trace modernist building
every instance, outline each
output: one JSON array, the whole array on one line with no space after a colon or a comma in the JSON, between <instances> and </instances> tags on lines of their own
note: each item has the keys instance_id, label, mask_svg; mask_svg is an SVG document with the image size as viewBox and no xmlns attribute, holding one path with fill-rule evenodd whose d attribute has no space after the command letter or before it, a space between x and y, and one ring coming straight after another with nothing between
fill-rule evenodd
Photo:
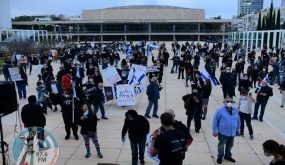
<instances>
[{"instance_id":1,"label":"modernist building","mask_svg":"<svg viewBox=\"0 0 285 165\"><path fill-rule=\"evenodd\" d=\"M255 12L259 12L259 11L264 8L263 7L264 0L238 0L238 15L245 15L249 13Z\"/></svg>"},{"instance_id":2,"label":"modernist building","mask_svg":"<svg viewBox=\"0 0 285 165\"><path fill-rule=\"evenodd\" d=\"M145 5L140 6L126 6L92 10L86 10L82 11L81 20L49 21L12 22L13 28L17 29L42 30L46 30L49 32L48 37L55 39L69 39L75 41L136 41L141 40L152 41L161 40L165 41L182 40L187 41L212 40L219 41L224 40L231 21L222 19L205 19L205 10L170 6L155 6L151 5L143 6Z\"/></svg>"}]
</instances>

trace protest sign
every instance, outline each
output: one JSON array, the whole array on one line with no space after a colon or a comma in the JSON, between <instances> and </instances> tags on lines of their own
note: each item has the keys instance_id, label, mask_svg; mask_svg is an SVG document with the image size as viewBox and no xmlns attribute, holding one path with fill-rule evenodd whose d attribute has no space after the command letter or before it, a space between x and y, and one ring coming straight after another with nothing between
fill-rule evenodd
<instances>
[{"instance_id":1,"label":"protest sign","mask_svg":"<svg viewBox=\"0 0 285 165\"><path fill-rule=\"evenodd\" d=\"M147 135L146 146L146 153L147 157L148 157L154 161L155 163L159 164L160 162L160 161L157 155L153 157L152 155L151 157L150 149L152 144L152 140L153 136L150 134Z\"/></svg>"},{"instance_id":2,"label":"protest sign","mask_svg":"<svg viewBox=\"0 0 285 165\"><path fill-rule=\"evenodd\" d=\"M32 65L32 74L35 75L41 74L41 70L43 66L44 65Z\"/></svg>"},{"instance_id":3,"label":"protest sign","mask_svg":"<svg viewBox=\"0 0 285 165\"><path fill-rule=\"evenodd\" d=\"M103 70L102 71L102 75L103 79L109 83L111 85L112 85L122 80L115 67L112 66L107 68Z\"/></svg>"},{"instance_id":4,"label":"protest sign","mask_svg":"<svg viewBox=\"0 0 285 165\"><path fill-rule=\"evenodd\" d=\"M104 91L105 99L106 102L114 99L115 98L114 95L114 91L112 87L104 87Z\"/></svg>"},{"instance_id":5,"label":"protest sign","mask_svg":"<svg viewBox=\"0 0 285 165\"><path fill-rule=\"evenodd\" d=\"M117 88L116 92L117 96L117 102L118 106L133 105L135 105L135 95L136 97L135 93L134 88L132 85L124 84L122 85L117 85L116 90Z\"/></svg>"},{"instance_id":6,"label":"protest sign","mask_svg":"<svg viewBox=\"0 0 285 165\"><path fill-rule=\"evenodd\" d=\"M12 81L15 81L22 80L21 77L21 75L19 73L19 69L16 67L12 68L8 68L10 76L11 76Z\"/></svg>"}]
</instances>

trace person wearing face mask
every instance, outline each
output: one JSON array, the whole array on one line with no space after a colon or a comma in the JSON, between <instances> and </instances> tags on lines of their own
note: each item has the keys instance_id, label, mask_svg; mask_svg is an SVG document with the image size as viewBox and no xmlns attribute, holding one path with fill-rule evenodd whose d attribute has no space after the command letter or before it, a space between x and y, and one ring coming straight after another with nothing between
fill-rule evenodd
<instances>
[{"instance_id":1,"label":"person wearing face mask","mask_svg":"<svg viewBox=\"0 0 285 165\"><path fill-rule=\"evenodd\" d=\"M264 155L268 157L270 156L274 156L274 158L270 163L269 165L284 165L285 163L285 146L282 144L278 144L276 141L272 140L268 140L263 143L263 145Z\"/></svg>"},{"instance_id":2,"label":"person wearing face mask","mask_svg":"<svg viewBox=\"0 0 285 165\"><path fill-rule=\"evenodd\" d=\"M224 100L225 105L217 109L214 115L213 120L212 126L213 136L216 137L218 136L219 143L218 144L218 148L217 163L220 164L222 163L223 159L227 160L231 162L236 162L232 157L231 149L232 149L234 142L234 138L236 135L240 130L240 121L238 109L232 105L234 103L232 98L228 97L227 96Z\"/></svg>"},{"instance_id":3,"label":"person wearing face mask","mask_svg":"<svg viewBox=\"0 0 285 165\"><path fill-rule=\"evenodd\" d=\"M260 105L261 107L261 109L259 117L259 121L263 122L264 111L265 113L265 108L269 99L270 96L273 96L273 92L271 87L267 86L267 82L266 80L262 80L261 83L262 86L255 91L256 94L257 92L257 100L254 107L254 114L252 118L253 120L257 120L258 114L258 110Z\"/></svg>"},{"instance_id":4,"label":"person wearing face mask","mask_svg":"<svg viewBox=\"0 0 285 165\"><path fill-rule=\"evenodd\" d=\"M252 140L254 139L252 125L251 126L251 122L252 104L256 101L253 98L251 92L248 96L248 91L246 90L242 90L241 93L241 95L239 99L238 107L240 119L241 120L240 135L243 136L244 134L244 121L245 121L249 131L250 139Z\"/></svg>"},{"instance_id":5,"label":"person wearing face mask","mask_svg":"<svg viewBox=\"0 0 285 165\"><path fill-rule=\"evenodd\" d=\"M141 164L144 164L144 156L146 143L146 139L148 132L149 134L150 125L148 121L144 116L140 115L134 110L131 109L126 112L125 117L124 124L122 130L121 136L122 142L125 142L125 138L127 131L128 133L131 147L132 155L132 165L137 165L138 159L139 158Z\"/></svg>"},{"instance_id":6,"label":"person wearing face mask","mask_svg":"<svg viewBox=\"0 0 285 165\"><path fill-rule=\"evenodd\" d=\"M198 134L201 128L201 120L203 112L202 109L202 101L200 97L197 89L194 89L192 92L192 94L188 94L183 96L182 99L184 102L184 108L186 109L187 121L187 125L189 132L190 130L191 122L194 117L194 120L195 130Z\"/></svg>"}]
</instances>

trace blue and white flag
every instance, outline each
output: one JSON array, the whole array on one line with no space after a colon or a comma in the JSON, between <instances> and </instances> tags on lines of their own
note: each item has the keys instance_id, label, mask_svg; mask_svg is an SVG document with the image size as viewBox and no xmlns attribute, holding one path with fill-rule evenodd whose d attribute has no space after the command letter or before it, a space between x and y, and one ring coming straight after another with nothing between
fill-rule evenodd
<instances>
[{"instance_id":1,"label":"blue and white flag","mask_svg":"<svg viewBox=\"0 0 285 165\"><path fill-rule=\"evenodd\" d=\"M262 79L264 80L268 83L270 83L270 81L268 75L268 74ZM261 82L261 80L256 86L257 89L260 89L262 85Z\"/></svg>"},{"instance_id":2,"label":"blue and white flag","mask_svg":"<svg viewBox=\"0 0 285 165\"><path fill-rule=\"evenodd\" d=\"M145 66L137 65L133 64L130 70L128 78L129 82L128 80L128 84L142 84L144 82L146 75L146 68Z\"/></svg>"},{"instance_id":3,"label":"blue and white flag","mask_svg":"<svg viewBox=\"0 0 285 165\"><path fill-rule=\"evenodd\" d=\"M209 74L207 70L205 68L203 69L202 70L200 75L201 77L204 81L208 79L211 81L212 86L220 85L219 81L217 79L213 74Z\"/></svg>"},{"instance_id":4,"label":"blue and white flag","mask_svg":"<svg viewBox=\"0 0 285 165\"><path fill-rule=\"evenodd\" d=\"M132 50L131 45L129 45L127 50L126 53L126 57L129 58L132 54Z\"/></svg>"},{"instance_id":5,"label":"blue and white flag","mask_svg":"<svg viewBox=\"0 0 285 165\"><path fill-rule=\"evenodd\" d=\"M143 87L139 86L135 86L135 94L138 95L142 93L143 93L144 89Z\"/></svg>"}]
</instances>

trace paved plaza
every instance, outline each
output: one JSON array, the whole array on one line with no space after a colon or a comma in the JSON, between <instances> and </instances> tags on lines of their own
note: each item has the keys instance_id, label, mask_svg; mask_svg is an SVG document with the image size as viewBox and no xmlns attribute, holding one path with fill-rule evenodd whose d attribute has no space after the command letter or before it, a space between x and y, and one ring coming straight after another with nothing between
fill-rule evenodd
<instances>
[{"instance_id":1,"label":"paved plaza","mask_svg":"<svg viewBox=\"0 0 285 165\"><path fill-rule=\"evenodd\" d=\"M64 140L65 134L63 119L60 111L55 112L49 111L46 116L47 120L45 128L53 133L59 144L59 158L56 164L61 165L80 165L78 164L91 165L105 163L127 165L131 164L131 148L128 140L124 143L121 142L121 132L124 120L125 112L129 109L135 109L139 114L144 115L148 100L145 92L135 98L137 102L136 106L122 107L118 107L116 101L110 101L105 104L106 115L110 120L100 120L97 127L101 151L105 158L98 159L94 145L91 142L91 157L86 159L84 156L86 151L82 136L77 142L73 137L68 140ZM270 138L280 143L285 144L285 108L280 108L281 96L277 85L272 85L274 95L270 98L265 111L264 122L253 120L252 123L255 139L250 141L247 127L245 128L244 137L236 137L233 149L233 156L236 160L236 165L267 165L273 158L264 156L262 147L262 143ZM212 118L215 111L218 107L222 105L223 97L221 86L215 86L212 91L209 102L208 115L206 120L202 120L202 129L199 134L194 131L193 121L192 120L191 134L194 140L188 150L183 164L188 165L209 165L216 164L218 139L212 136ZM191 88L185 86L185 79L177 79L177 74L170 74L172 61L169 61L169 66L164 68L164 74L162 84L163 88L160 94L159 107L158 114L163 113L165 109L171 108L175 111L176 119L186 123L187 117L185 113L184 105L182 100L182 96L190 92ZM15 135L16 112L3 118L4 139L9 145L9 151L11 151L12 143ZM36 74L29 76L29 85L27 89L28 96L32 94L36 94L35 88L37 80ZM151 133L156 129L160 127L160 120L152 117L149 121L151 125ZM54 74L56 74L61 64L53 62ZM156 164L147 157L145 157L146 164ZM19 100L20 107L27 103L27 100ZM167 45L171 58L173 54L171 51L170 42ZM224 160L222 164L234 164ZM205 65L202 61L199 71ZM101 113L98 111L98 117L101 118ZM1 75L0 80L4 80L3 75ZM19 123L16 131L20 130ZM219 70L216 71L219 78ZM146 80L144 85L149 84ZM254 93L253 88L250 92ZM238 97L233 99L237 101ZM12 159L10 154L11 165Z\"/></svg>"}]
</instances>

